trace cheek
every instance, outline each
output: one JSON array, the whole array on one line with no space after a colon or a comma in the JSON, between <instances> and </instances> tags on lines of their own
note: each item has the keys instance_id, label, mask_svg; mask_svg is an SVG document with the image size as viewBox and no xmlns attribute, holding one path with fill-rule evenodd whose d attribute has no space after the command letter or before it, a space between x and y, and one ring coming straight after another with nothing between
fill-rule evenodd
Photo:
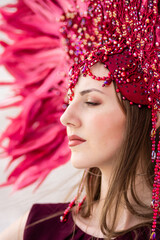
<instances>
[{"instance_id":1,"label":"cheek","mask_svg":"<svg viewBox=\"0 0 160 240\"><path fill-rule=\"evenodd\" d=\"M121 145L124 138L125 129L126 119L125 121L125 116L120 112L121 113L115 111L107 113L108 114L97 115L92 121L92 126L94 126L92 130L91 130L94 134L96 137L95 139L99 146L103 146L103 147L107 145L110 147L111 147L111 145L116 147L117 145Z\"/></svg>"},{"instance_id":2,"label":"cheek","mask_svg":"<svg viewBox=\"0 0 160 240\"><path fill-rule=\"evenodd\" d=\"M86 116L82 116L84 121L82 125L82 129L81 130L87 140L85 144L78 147L72 150L71 161L74 167L78 168L101 167L105 164L112 164L114 159L117 157L117 154L123 143L126 122L125 117L119 109L114 110L110 109L108 112L102 111L96 112L96 114L91 113Z\"/></svg>"}]
</instances>

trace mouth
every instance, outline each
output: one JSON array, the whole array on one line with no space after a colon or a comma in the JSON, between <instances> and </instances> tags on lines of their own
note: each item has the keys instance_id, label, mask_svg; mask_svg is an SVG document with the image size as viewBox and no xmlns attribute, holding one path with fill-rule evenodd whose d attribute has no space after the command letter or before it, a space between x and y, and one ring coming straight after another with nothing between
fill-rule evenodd
<instances>
[{"instance_id":1,"label":"mouth","mask_svg":"<svg viewBox=\"0 0 160 240\"><path fill-rule=\"evenodd\" d=\"M73 136L69 136L69 144L68 142L69 147L71 147L79 145L85 142L86 142L86 140L81 138L80 137L76 135L71 135Z\"/></svg>"}]
</instances>

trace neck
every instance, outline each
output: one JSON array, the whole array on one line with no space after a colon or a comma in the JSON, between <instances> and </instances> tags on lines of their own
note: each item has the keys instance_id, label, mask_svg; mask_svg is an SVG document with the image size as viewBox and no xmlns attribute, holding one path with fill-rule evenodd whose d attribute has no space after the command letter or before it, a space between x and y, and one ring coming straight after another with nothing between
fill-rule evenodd
<instances>
[{"instance_id":1,"label":"neck","mask_svg":"<svg viewBox=\"0 0 160 240\"><path fill-rule=\"evenodd\" d=\"M117 231L124 230L134 226L140 223L144 222L144 219L138 217L130 213L130 212L126 206L123 196L119 201L120 202L119 209L117 213L116 230ZM96 224L100 225L100 220L102 212L104 212L104 205L105 201L108 191L110 183L111 175L109 172L102 171L101 186L101 190L100 199L98 203L96 203L94 208L93 209L93 216L95 216ZM151 191L147 186L145 183L144 176L138 175L137 174L136 181L136 192L139 198L143 202L147 205L150 206L151 198L152 198ZM129 190L128 195L128 199L132 206L134 206L142 212L143 211L135 202ZM113 217L114 213L114 210L117 204L113 202L111 209L110 214L106 219L107 222L111 222L109 220Z\"/></svg>"}]
</instances>

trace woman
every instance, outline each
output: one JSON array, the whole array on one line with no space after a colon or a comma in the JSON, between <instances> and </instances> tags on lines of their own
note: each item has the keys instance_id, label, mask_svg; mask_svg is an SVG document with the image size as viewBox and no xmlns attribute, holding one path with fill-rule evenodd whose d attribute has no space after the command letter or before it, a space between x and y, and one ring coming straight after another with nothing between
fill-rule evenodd
<instances>
[{"instance_id":1,"label":"woman","mask_svg":"<svg viewBox=\"0 0 160 240\"><path fill-rule=\"evenodd\" d=\"M160 233L158 229L159 197L159 159L160 143L158 139L160 123L159 106L159 84L158 79L159 73L158 56L159 42L155 40L159 28L158 13L158 1L148 2L110 1L89 1L86 5L87 10L84 14L75 12L66 13L61 17L62 25L61 32L66 41L69 58L75 61L70 73L69 98L69 105L61 119L62 124L66 126L71 152L71 161L76 168L86 168L77 196L66 210L67 204L34 205L29 214L27 222L25 217L21 229L21 234L24 240L35 239L90 239L94 238L115 239L160 239ZM153 212L150 207L152 201ZM149 159L152 152L152 161Z\"/></svg>"},{"instance_id":2,"label":"woman","mask_svg":"<svg viewBox=\"0 0 160 240\"><path fill-rule=\"evenodd\" d=\"M151 112L148 108L140 109L136 106L131 106L127 100L122 100L121 95L116 96L115 88L113 83L106 87L102 87L101 82L96 81L89 76L84 77L81 75L74 90L74 98L61 118L62 123L67 127L67 133L69 137L69 144L72 153L71 158L72 164L78 168L85 168L90 169L87 175L87 188L87 206L85 206L81 214L75 215L75 219L84 231L93 236L104 238L104 234L100 231L100 223L103 223L103 228L104 232L113 225L113 230L120 231L134 228L139 224L145 225L150 214L150 204L152 197L152 184L150 184L153 180L153 167L150 163L150 157L151 143L149 139L149 134L151 130ZM107 76L108 71L102 64L98 63L92 67L92 73L97 76ZM148 239L147 234L137 239ZM159 116L155 127L159 128ZM130 239L136 237L131 234ZM125 239L124 235L121 239Z\"/></svg>"},{"instance_id":3,"label":"woman","mask_svg":"<svg viewBox=\"0 0 160 240\"><path fill-rule=\"evenodd\" d=\"M154 171L150 158L151 143L149 135L151 130L151 110L146 107L139 109L137 105L131 106L128 100L122 100L120 93L116 94L114 82L106 87L102 87L102 83L94 80L93 77L81 75L74 90L74 98L62 116L61 121L67 128L67 133L69 140L69 146L72 153L71 160L74 167L87 169L85 179L87 197L78 213L76 212L77 206L73 207L66 223L60 223L59 216L55 216L54 211L60 212L65 209L66 204L49 204L35 205L32 209L29 216L27 225L25 221L21 225L20 231L24 232L24 239L70 239L73 233L73 239L90 239L92 237L105 239L111 228L111 234L106 239L133 239L149 239L152 219L152 212L150 205L152 198L152 190ZM109 71L101 63L97 63L92 68L92 73L101 77L108 75ZM156 127L160 127L159 112ZM75 222L75 234L72 228ZM112 231L119 232L112 236ZM160 237L159 230L156 236Z\"/></svg>"}]
</instances>

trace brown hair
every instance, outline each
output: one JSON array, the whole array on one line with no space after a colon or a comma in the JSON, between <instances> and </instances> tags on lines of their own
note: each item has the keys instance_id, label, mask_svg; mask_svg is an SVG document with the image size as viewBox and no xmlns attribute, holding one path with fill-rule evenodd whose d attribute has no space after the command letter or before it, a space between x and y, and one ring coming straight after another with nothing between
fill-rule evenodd
<instances>
[{"instance_id":1,"label":"brown hair","mask_svg":"<svg viewBox=\"0 0 160 240\"><path fill-rule=\"evenodd\" d=\"M142 202L137 193L136 188L136 178L138 175L139 168L143 176L142 177L146 184L151 191L153 185L154 171L154 164L150 161L151 149L151 142L150 137L151 127L151 110L147 106L143 106L140 108L135 104L131 106L128 100L122 100L122 98L118 96L118 100L122 108L125 113L127 121L126 124L126 134L120 156L120 161L117 161L117 165L114 171L108 192L105 201L103 211L101 218L101 230L105 236L109 239L113 237L116 237L129 231L135 229L139 226L150 226L152 219L152 211L150 207L146 204ZM80 212L81 216L85 218L89 217L91 215L93 204L100 199L101 177L101 171L97 168L90 168L87 173L84 184L86 193L86 200ZM115 229L115 223L117 218L117 214L120 206L120 199L124 199L123 200L128 210L134 215L143 219L145 223L137 225L127 230L116 232ZM115 206L112 220L110 222L110 226L106 221L106 217L110 212L111 206L114 201ZM135 204L131 204L130 200L128 196L129 191Z\"/></svg>"},{"instance_id":2,"label":"brown hair","mask_svg":"<svg viewBox=\"0 0 160 240\"><path fill-rule=\"evenodd\" d=\"M150 134L152 126L151 123L151 110L146 106L142 106L140 109L135 103L131 106L128 100L122 100L122 95L117 96L119 103L125 113L127 121L126 124L126 134L120 156L111 179L110 186L105 201L103 211L101 218L101 230L108 240L126 233L132 230L135 230L135 235L138 239L136 228L140 226L147 226L150 228L153 214L150 207L141 201L136 191L136 180L138 169L140 169L144 180L149 189L152 190L154 175L154 165L151 161L150 157L151 153L151 145ZM99 201L100 197L101 181L101 173L100 169L94 167L89 169L83 177L79 186L81 187L83 182L86 194L86 199L79 212L82 217L85 218L89 217L92 213L93 206L95 202ZM135 226L126 230L115 232L115 225L120 205L120 201L123 197L126 206L131 213L136 216L144 219L144 223ZM59 212L28 225L26 229L31 227L46 220L63 214L63 212ZM109 214L113 201L115 205L113 216L109 227L105 217ZM130 189L131 198L135 201L135 206L131 204L127 194ZM74 238L74 229L73 231L73 240ZM78 196L80 191L78 189Z\"/></svg>"}]
</instances>

